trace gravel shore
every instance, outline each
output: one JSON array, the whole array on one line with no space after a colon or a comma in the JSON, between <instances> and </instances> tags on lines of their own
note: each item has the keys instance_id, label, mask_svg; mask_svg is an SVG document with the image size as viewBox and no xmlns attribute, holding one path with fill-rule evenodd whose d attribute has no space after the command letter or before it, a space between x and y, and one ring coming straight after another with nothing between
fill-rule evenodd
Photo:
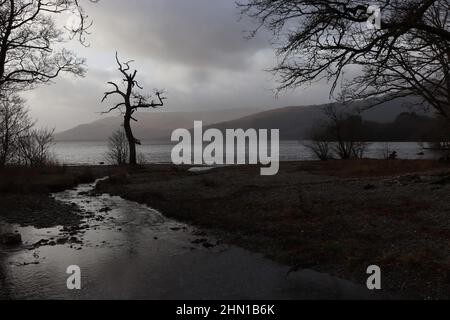
<instances>
[{"instance_id":1,"label":"gravel shore","mask_svg":"<svg viewBox=\"0 0 450 320\"><path fill-rule=\"evenodd\" d=\"M383 273L383 287L386 292L409 298L424 299L439 299L450 298L450 200L450 175L448 166L436 162L418 161L385 162L381 161L361 161L357 162L303 163L282 163L280 173L273 177L261 177L257 167L229 167L200 172L190 172L187 168L161 165L147 167L117 174L98 185L98 191L121 196L125 198L147 204L170 217L212 230L225 241L261 253L274 260L298 269L308 268L342 277L363 284L367 281L366 268L371 265L379 265Z\"/></svg>"}]
</instances>

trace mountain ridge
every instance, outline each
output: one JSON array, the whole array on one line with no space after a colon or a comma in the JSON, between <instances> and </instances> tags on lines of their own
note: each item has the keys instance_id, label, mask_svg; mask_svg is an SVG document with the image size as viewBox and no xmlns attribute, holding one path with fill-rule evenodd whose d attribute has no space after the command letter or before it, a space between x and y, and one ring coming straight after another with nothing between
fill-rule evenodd
<instances>
[{"instance_id":1,"label":"mountain ridge","mask_svg":"<svg viewBox=\"0 0 450 320\"><path fill-rule=\"evenodd\" d=\"M180 128L191 130L195 121L203 121L204 128L216 128L221 130L230 129L280 129L280 139L287 140L306 139L313 126L324 119L323 107L330 104L323 105L291 106L269 109L253 108L211 111L177 112L163 112L141 113L136 117L140 120L133 125L135 136L142 140L169 141L173 131ZM56 141L94 141L107 140L110 135L121 126L122 116L118 116L97 120L91 123L81 125L55 135ZM382 123L394 122L397 116L411 109L413 105L417 104L417 97L404 98L399 101L390 101L360 113L364 120ZM351 104L350 106L334 103L337 108L344 109L351 111L366 108L368 101L362 101Z\"/></svg>"}]
</instances>

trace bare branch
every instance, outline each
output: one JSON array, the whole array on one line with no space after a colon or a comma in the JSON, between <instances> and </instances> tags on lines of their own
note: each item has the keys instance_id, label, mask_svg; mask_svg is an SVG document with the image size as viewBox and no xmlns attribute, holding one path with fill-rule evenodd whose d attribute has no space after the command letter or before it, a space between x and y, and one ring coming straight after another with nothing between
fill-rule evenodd
<instances>
[{"instance_id":1,"label":"bare branch","mask_svg":"<svg viewBox=\"0 0 450 320\"><path fill-rule=\"evenodd\" d=\"M41 83L47 83L53 80L62 72L66 72L79 76L83 76L85 72L84 65L84 59L79 59L71 52L65 49L56 50L57 46L64 43L67 37L71 39L77 38L83 45L87 45L86 36L92 23L78 0L38 0L34 1L12 0L2 0L0 10L0 89L4 90L8 89L12 90L27 89ZM71 27L59 28L55 22L56 16L63 13L71 13L76 20ZM95 3L99 0L86 0Z\"/></svg>"},{"instance_id":2,"label":"bare branch","mask_svg":"<svg viewBox=\"0 0 450 320\"><path fill-rule=\"evenodd\" d=\"M382 0L374 2L362 0L337 0L333 1L313 0L243 0L237 3L243 14L253 18L259 23L252 35L264 26L273 32L279 63L272 71L280 77L280 84L278 91L310 84L325 79L331 84L330 97L333 97L339 83L343 83L342 99L347 100L364 99L370 97L391 99L411 95L420 96L440 114L450 120L450 14L450 0ZM366 23L370 16L367 9L370 4L375 4L381 9L382 17L378 30L367 30ZM350 68L355 69L362 75L350 80L346 79L345 71Z\"/></svg>"}]
</instances>

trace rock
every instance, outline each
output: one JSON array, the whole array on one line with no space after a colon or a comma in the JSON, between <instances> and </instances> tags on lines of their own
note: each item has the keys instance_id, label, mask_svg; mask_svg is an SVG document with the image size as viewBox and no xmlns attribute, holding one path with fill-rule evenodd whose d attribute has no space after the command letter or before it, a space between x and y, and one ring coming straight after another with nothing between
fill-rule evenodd
<instances>
[{"instance_id":1,"label":"rock","mask_svg":"<svg viewBox=\"0 0 450 320\"><path fill-rule=\"evenodd\" d=\"M75 244L83 244L83 242L79 239L77 237L73 237L69 239L70 243Z\"/></svg>"},{"instance_id":2,"label":"rock","mask_svg":"<svg viewBox=\"0 0 450 320\"><path fill-rule=\"evenodd\" d=\"M395 151L394 151L389 155L388 159L391 160L397 160L398 156L398 153Z\"/></svg>"},{"instance_id":3,"label":"rock","mask_svg":"<svg viewBox=\"0 0 450 320\"><path fill-rule=\"evenodd\" d=\"M201 244L206 243L209 241L206 239L197 239L191 242L193 244Z\"/></svg>"},{"instance_id":4,"label":"rock","mask_svg":"<svg viewBox=\"0 0 450 320\"><path fill-rule=\"evenodd\" d=\"M372 190L376 189L376 186L371 184L369 184L365 186L364 189L365 190Z\"/></svg>"},{"instance_id":5,"label":"rock","mask_svg":"<svg viewBox=\"0 0 450 320\"><path fill-rule=\"evenodd\" d=\"M216 246L208 242L204 243L203 242L203 246L208 249L215 247Z\"/></svg>"},{"instance_id":6,"label":"rock","mask_svg":"<svg viewBox=\"0 0 450 320\"><path fill-rule=\"evenodd\" d=\"M106 213L110 211L112 211L112 209L108 207L106 207L99 210L100 213Z\"/></svg>"},{"instance_id":7,"label":"rock","mask_svg":"<svg viewBox=\"0 0 450 320\"><path fill-rule=\"evenodd\" d=\"M61 238L56 241L56 243L61 245L67 243L69 239L67 238Z\"/></svg>"},{"instance_id":8,"label":"rock","mask_svg":"<svg viewBox=\"0 0 450 320\"><path fill-rule=\"evenodd\" d=\"M49 241L48 240L44 240L44 239L39 241L32 246L35 248L39 248L39 247L48 245Z\"/></svg>"},{"instance_id":9,"label":"rock","mask_svg":"<svg viewBox=\"0 0 450 320\"><path fill-rule=\"evenodd\" d=\"M2 235L1 234L0 239L2 244L10 246L19 245L22 243L22 238L20 234L16 233L10 233Z\"/></svg>"}]
</instances>

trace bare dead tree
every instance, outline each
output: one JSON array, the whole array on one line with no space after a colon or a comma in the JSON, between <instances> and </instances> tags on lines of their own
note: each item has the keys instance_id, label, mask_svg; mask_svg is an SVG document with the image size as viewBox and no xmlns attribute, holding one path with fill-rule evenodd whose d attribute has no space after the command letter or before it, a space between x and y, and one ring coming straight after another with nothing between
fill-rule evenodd
<instances>
[{"instance_id":1,"label":"bare dead tree","mask_svg":"<svg viewBox=\"0 0 450 320\"><path fill-rule=\"evenodd\" d=\"M273 32L279 58L279 64L273 71L279 75L281 83L279 89L293 88L319 80L326 79L332 83L331 97L350 66L359 70L361 76L343 82L342 100L348 101L370 97L376 98L371 106L390 100L412 95L421 97L442 116L450 121L450 77L449 73L450 51L450 0L383 0L377 1L349 0L324 1L320 0L243 0L237 5L242 9L242 13L256 19L260 23L252 35L264 26ZM370 5L377 5L382 12L380 30L367 30L367 22L371 17Z\"/></svg>"},{"instance_id":2,"label":"bare dead tree","mask_svg":"<svg viewBox=\"0 0 450 320\"><path fill-rule=\"evenodd\" d=\"M25 105L25 101L17 95L11 95L13 94L0 98L0 167L3 167L12 161L19 149L19 140L30 131L34 124L29 115L29 112Z\"/></svg>"},{"instance_id":3,"label":"bare dead tree","mask_svg":"<svg viewBox=\"0 0 450 320\"><path fill-rule=\"evenodd\" d=\"M129 145L129 152L130 154L129 165L137 165L137 157L136 144L140 145L140 141L134 137L130 120L137 121L133 114L140 109L153 109L164 106L164 100L168 99L164 95L164 91L155 90L156 101L149 95L145 95L139 92L138 89L143 90L136 79L137 74L137 70L131 71L131 67L130 64L134 61L123 62L125 63L121 63L116 52L116 61L118 65L118 69L123 77L124 89L120 89L119 85L113 82L107 82L115 89L105 93L102 102L106 101L111 96L118 96L121 101L104 113L109 113L115 110L120 110L124 116L124 122L123 124Z\"/></svg>"},{"instance_id":4,"label":"bare dead tree","mask_svg":"<svg viewBox=\"0 0 450 320\"><path fill-rule=\"evenodd\" d=\"M57 77L62 72L67 72L77 75L84 75L84 59L77 58L74 53L64 48L59 49L63 43L76 37L82 44L87 45L86 36L92 23L80 4L82 0L0 0L0 92L13 89L26 89L40 83L46 83ZM67 12L74 17L74 22L71 26L59 27L55 17ZM96 3L100 0L84 0Z\"/></svg>"}]
</instances>

